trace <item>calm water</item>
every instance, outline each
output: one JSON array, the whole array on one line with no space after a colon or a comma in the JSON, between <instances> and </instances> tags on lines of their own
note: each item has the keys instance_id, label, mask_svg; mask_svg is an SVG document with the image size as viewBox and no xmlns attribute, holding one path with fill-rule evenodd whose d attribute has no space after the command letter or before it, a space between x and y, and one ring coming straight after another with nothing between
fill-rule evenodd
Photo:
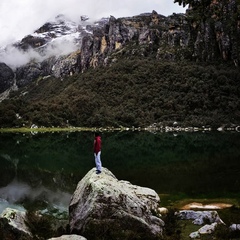
<instances>
[{"instance_id":1,"label":"calm water","mask_svg":"<svg viewBox=\"0 0 240 240\"><path fill-rule=\"evenodd\" d=\"M103 144L102 155L103 166L108 168L118 179L127 180L134 184L154 189L159 194L181 195L194 198L201 197L209 198L214 197L230 197L240 199L240 133L232 132L178 133L180 134L166 133L132 132L117 132L109 133L103 132L102 137ZM94 167L93 150L93 132L75 132L65 133L39 133L34 135L30 134L0 133L0 212L7 206L44 209L50 207L66 210L71 196L78 182L88 171Z\"/></svg>"}]
</instances>

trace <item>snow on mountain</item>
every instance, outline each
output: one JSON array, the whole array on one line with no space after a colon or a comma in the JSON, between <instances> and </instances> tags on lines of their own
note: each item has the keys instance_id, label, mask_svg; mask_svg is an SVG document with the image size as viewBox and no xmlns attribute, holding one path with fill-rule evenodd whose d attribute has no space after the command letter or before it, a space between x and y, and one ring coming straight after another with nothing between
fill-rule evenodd
<instances>
[{"instance_id":1,"label":"snow on mountain","mask_svg":"<svg viewBox=\"0 0 240 240\"><path fill-rule=\"evenodd\" d=\"M81 47L81 40L84 34L92 34L92 29L94 26L97 27L108 20L106 18L101 20L97 22L92 23L87 16L83 16L79 17L79 22L71 21L73 20L67 18L63 15L59 15L54 19L46 23L34 32L28 35L18 42L10 45L4 46L0 46L0 61L5 63L13 68L24 65L33 59L40 62L52 56L60 56L69 54L75 51Z\"/></svg>"}]
</instances>

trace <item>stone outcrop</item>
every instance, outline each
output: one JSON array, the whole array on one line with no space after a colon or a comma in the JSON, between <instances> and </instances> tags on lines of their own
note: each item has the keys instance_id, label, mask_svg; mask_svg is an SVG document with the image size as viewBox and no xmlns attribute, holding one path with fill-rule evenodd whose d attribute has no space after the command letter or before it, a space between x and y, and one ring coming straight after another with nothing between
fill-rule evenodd
<instances>
[{"instance_id":1,"label":"stone outcrop","mask_svg":"<svg viewBox=\"0 0 240 240\"><path fill-rule=\"evenodd\" d=\"M220 218L217 212L218 211L201 211L185 210L181 210L183 211L179 211L177 215L182 219L185 220L190 220L192 219L194 224L199 225L205 224L204 223L204 221L208 221L211 223L217 222L218 223L223 223L223 222Z\"/></svg>"},{"instance_id":2,"label":"stone outcrop","mask_svg":"<svg viewBox=\"0 0 240 240\"><path fill-rule=\"evenodd\" d=\"M1 228L0 235L0 239L11 239L15 240L20 239L20 237L27 239L31 239L32 235L30 231L25 222L26 218L26 213L22 211L16 210L14 209L6 208L2 213L0 216L0 230ZM5 229L4 230L4 231L1 230Z\"/></svg>"},{"instance_id":3,"label":"stone outcrop","mask_svg":"<svg viewBox=\"0 0 240 240\"><path fill-rule=\"evenodd\" d=\"M160 200L158 195L154 190L133 185L126 181L120 181L107 169L103 167L103 172L98 175L94 169L90 170L83 179L79 182L71 200L69 208L70 226L71 233L81 235L91 240L97 234L107 234L108 237L121 236L127 236L123 234L140 234L138 235L150 239L161 235L164 222L159 218L157 213Z\"/></svg>"},{"instance_id":4,"label":"stone outcrop","mask_svg":"<svg viewBox=\"0 0 240 240\"><path fill-rule=\"evenodd\" d=\"M190 50L193 50L193 56L196 60L205 61L222 59L226 61L232 61L237 67L239 64L239 36L240 32L239 23L240 18L238 13L239 9L239 2L236 0L228 0L220 1L216 0L204 1L192 1L176 0L174 1L184 5L189 4L189 8L187 11L187 16L189 25L190 33Z\"/></svg>"}]
</instances>

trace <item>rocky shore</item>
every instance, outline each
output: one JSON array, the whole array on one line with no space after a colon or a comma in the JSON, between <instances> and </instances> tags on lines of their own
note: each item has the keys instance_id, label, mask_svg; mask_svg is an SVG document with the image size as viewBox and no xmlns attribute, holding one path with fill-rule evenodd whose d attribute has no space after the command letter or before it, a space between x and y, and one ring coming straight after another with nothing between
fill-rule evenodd
<instances>
[{"instance_id":1,"label":"rocky shore","mask_svg":"<svg viewBox=\"0 0 240 240\"><path fill-rule=\"evenodd\" d=\"M56 234L48 239L57 240L114 239L164 239L165 230L167 222L164 222L168 213L168 209L164 208L161 204L158 194L152 189L147 188L134 185L127 181L119 180L115 177L113 173L104 167L101 174L96 174L95 169L91 169L78 184L72 196L69 206L69 224L64 223L65 232ZM230 205L223 206L219 204L211 205L204 205L197 203L187 204L185 210L176 210L174 214L177 219L190 221L194 224L199 226L198 230L189 234L190 239L199 238L203 235L209 234L213 234L217 227L221 225L226 226L216 210L222 207L230 207ZM0 215L0 239L43 239L31 231L31 223L27 217L27 213L23 211L8 208ZM233 224L228 227L229 231L240 231L240 224ZM190 209L195 207L195 210Z\"/></svg>"}]
</instances>

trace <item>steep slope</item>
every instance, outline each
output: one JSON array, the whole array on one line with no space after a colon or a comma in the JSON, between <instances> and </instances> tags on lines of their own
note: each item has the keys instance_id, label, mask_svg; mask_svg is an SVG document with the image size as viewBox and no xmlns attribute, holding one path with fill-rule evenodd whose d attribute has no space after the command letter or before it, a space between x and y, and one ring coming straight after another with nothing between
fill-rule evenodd
<instances>
[{"instance_id":1,"label":"steep slope","mask_svg":"<svg viewBox=\"0 0 240 240\"><path fill-rule=\"evenodd\" d=\"M66 78L62 81L55 78L50 78L38 80L11 96L10 100L6 100L0 106L0 126L18 126L35 124L39 126L94 126L98 127L107 126L147 126L153 123L171 124L176 121L181 125L187 126L192 125L196 126L209 125L218 127L224 124L230 125L239 124L240 120L240 99L240 71L231 67L226 67L222 70L222 65L216 66L189 63L160 62L151 58L134 58L129 59L123 58L109 67L93 69L81 74Z\"/></svg>"},{"instance_id":2,"label":"steep slope","mask_svg":"<svg viewBox=\"0 0 240 240\"><path fill-rule=\"evenodd\" d=\"M41 61L33 60L27 64L15 70L15 83L19 88L18 92L12 94L10 100L1 103L0 107L1 113L0 126L18 126L35 124L47 126L63 126L67 125L82 126L103 126L110 125L145 126L155 122L176 121L186 124L195 124L199 125L239 124L239 70L238 66L239 58L239 46L240 32L238 22L239 2L234 0L226 1L212 1L211 5L207 6L207 13L202 15L202 5L191 7L186 14L174 14L168 17L163 16L154 11L150 13L132 17L116 19L112 17L91 25L86 24L84 29L78 26L77 31L81 33L81 37L76 40L78 50L66 55L58 56L54 55ZM44 52L45 43L35 44L31 36L29 44L26 37L21 46L26 50L26 40L28 45ZM45 25L37 31L45 37L49 36L55 25Z\"/></svg>"}]
</instances>

